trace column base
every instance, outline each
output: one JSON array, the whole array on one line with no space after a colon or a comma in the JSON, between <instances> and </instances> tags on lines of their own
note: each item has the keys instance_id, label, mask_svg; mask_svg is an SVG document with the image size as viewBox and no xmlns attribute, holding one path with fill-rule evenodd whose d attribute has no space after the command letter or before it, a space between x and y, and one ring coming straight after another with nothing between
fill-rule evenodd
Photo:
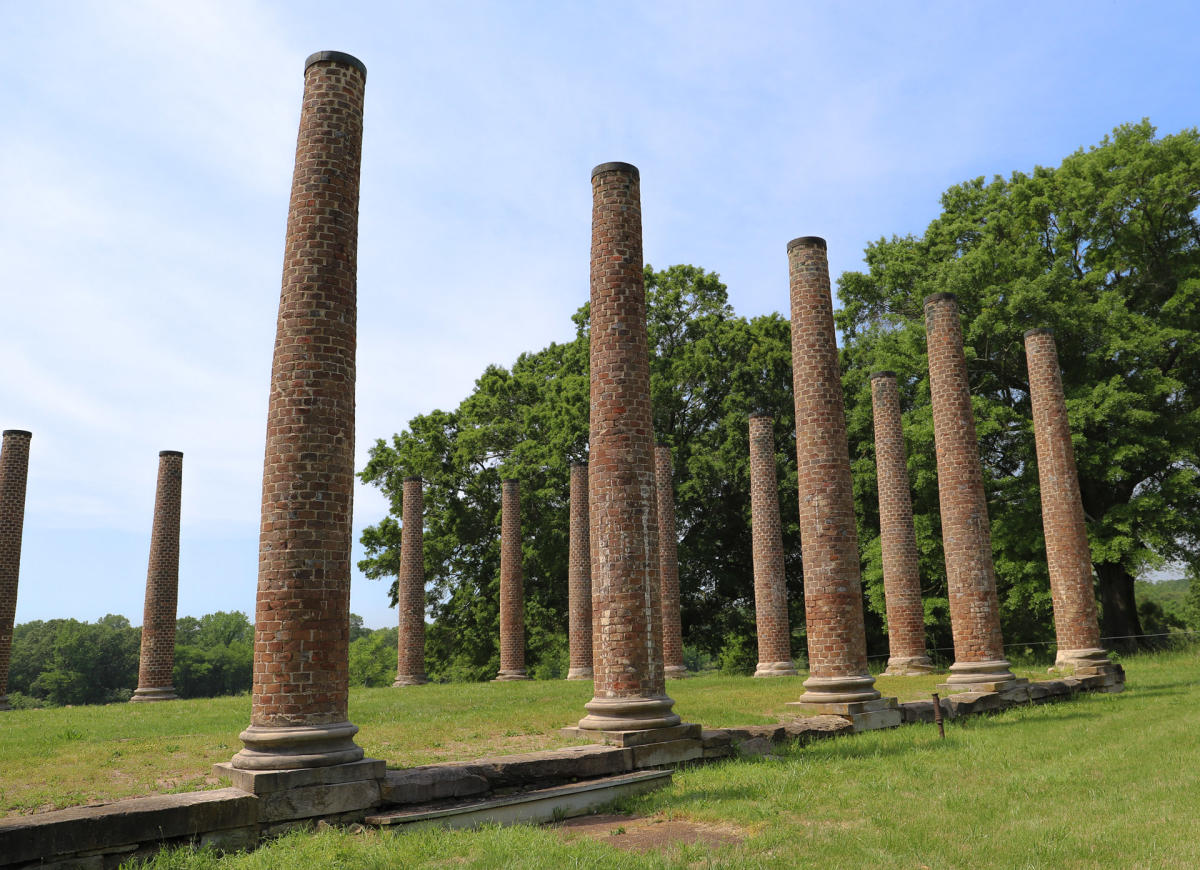
<instances>
[{"instance_id":1,"label":"column base","mask_svg":"<svg viewBox=\"0 0 1200 870\"><path fill-rule=\"evenodd\" d=\"M527 674L525 669L510 669L506 670L500 670L497 677L492 681L518 681L531 679Z\"/></svg>"},{"instance_id":2,"label":"column base","mask_svg":"<svg viewBox=\"0 0 1200 870\"><path fill-rule=\"evenodd\" d=\"M570 668L566 677L567 680L592 680L594 676L592 667L581 667L579 668Z\"/></svg>"},{"instance_id":3,"label":"column base","mask_svg":"<svg viewBox=\"0 0 1200 870\"><path fill-rule=\"evenodd\" d=\"M130 700L131 703L143 702L152 702L178 700L173 686L163 687L137 688Z\"/></svg>"},{"instance_id":4,"label":"column base","mask_svg":"<svg viewBox=\"0 0 1200 870\"><path fill-rule=\"evenodd\" d=\"M348 721L339 723L311 726L267 726L251 725L238 736L245 748L236 754L230 762L232 767L244 770L283 770L301 768L317 768L360 761L365 754L352 740L359 729Z\"/></svg>"},{"instance_id":5,"label":"column base","mask_svg":"<svg viewBox=\"0 0 1200 870\"><path fill-rule=\"evenodd\" d=\"M1061 672L1094 669L1106 672L1112 670L1114 664L1109 660L1106 650L1099 648L1071 650L1059 650L1056 656L1055 664L1052 670Z\"/></svg>"},{"instance_id":6,"label":"column base","mask_svg":"<svg viewBox=\"0 0 1200 870\"><path fill-rule=\"evenodd\" d=\"M936 669L931 659L925 655L919 656L895 657L889 658L886 669L882 674L886 676L904 676L931 673Z\"/></svg>"},{"instance_id":7,"label":"column base","mask_svg":"<svg viewBox=\"0 0 1200 870\"><path fill-rule=\"evenodd\" d=\"M220 777L229 777L233 786L258 798L257 814L259 823L266 827L286 824L295 820L357 812L379 805L381 798L381 788L386 778L386 763L382 760L364 758L354 762L321 767L277 770L250 770L239 768L229 762L214 764L213 775Z\"/></svg>"},{"instance_id":8,"label":"column base","mask_svg":"<svg viewBox=\"0 0 1200 870\"><path fill-rule=\"evenodd\" d=\"M391 687L400 687L422 685L427 684L428 680L424 674L418 675L397 675Z\"/></svg>"},{"instance_id":9,"label":"column base","mask_svg":"<svg viewBox=\"0 0 1200 870\"><path fill-rule=\"evenodd\" d=\"M945 683L938 686L939 691L950 693L1004 691L1005 689L1029 683L1027 679L1017 679L1010 669L1010 662L1002 659L974 662L956 662L949 667L950 674Z\"/></svg>"},{"instance_id":10,"label":"column base","mask_svg":"<svg viewBox=\"0 0 1200 870\"><path fill-rule=\"evenodd\" d=\"M687 677L688 673L686 667L681 665L676 666L674 665L664 667L664 677L668 679L683 679Z\"/></svg>"},{"instance_id":11,"label":"column base","mask_svg":"<svg viewBox=\"0 0 1200 870\"><path fill-rule=\"evenodd\" d=\"M586 731L643 731L653 729L670 728L680 724L682 718L672 710L675 701L664 695L655 697L611 698L595 697L584 706L590 713L578 722L579 729Z\"/></svg>"},{"instance_id":12,"label":"column base","mask_svg":"<svg viewBox=\"0 0 1200 870\"><path fill-rule=\"evenodd\" d=\"M792 660L769 662L759 662L753 675L755 677L766 677L797 676L798 672Z\"/></svg>"},{"instance_id":13,"label":"column base","mask_svg":"<svg viewBox=\"0 0 1200 870\"><path fill-rule=\"evenodd\" d=\"M874 678L868 674L833 677L810 677L803 682L805 692L795 704L827 705L848 704L873 701L881 698L881 693L874 688Z\"/></svg>"}]
</instances>

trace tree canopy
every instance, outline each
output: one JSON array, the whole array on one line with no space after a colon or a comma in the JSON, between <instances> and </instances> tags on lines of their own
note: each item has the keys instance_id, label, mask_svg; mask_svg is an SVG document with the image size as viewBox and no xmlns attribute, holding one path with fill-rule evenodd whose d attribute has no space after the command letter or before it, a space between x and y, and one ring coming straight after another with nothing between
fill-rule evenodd
<instances>
[{"instance_id":1,"label":"tree canopy","mask_svg":"<svg viewBox=\"0 0 1200 870\"><path fill-rule=\"evenodd\" d=\"M1097 146L1071 154L1059 167L960 183L942 195L942 212L921 235L881 239L866 248L867 272L844 274L838 284L851 438L856 444L861 536L867 556L865 578L873 607L883 608L867 373L886 368L898 371L928 608L944 608L945 573L939 541L936 477L921 301L927 294L949 291L958 297L988 495L1006 639L1037 641L1053 637L1023 339L1025 329L1049 326L1055 333L1101 605L1103 634L1113 639L1142 633L1134 600L1134 578L1166 562L1200 563L1200 195L1200 134L1194 129L1159 138L1148 122L1120 127Z\"/></svg>"},{"instance_id":2,"label":"tree canopy","mask_svg":"<svg viewBox=\"0 0 1200 870\"><path fill-rule=\"evenodd\" d=\"M521 355L510 370L491 365L477 381L473 392L452 412L437 410L417 417L389 443L377 440L361 479L379 486L390 497L391 514L362 534L368 557L359 566L369 577L394 579L398 570L403 477L417 473L425 478L425 562L429 603L434 619L427 636L427 671L433 679L485 679L498 668L498 620L500 480L512 476L520 480L528 658L534 675L561 676L566 670L569 463L587 456L589 388L588 371L588 305L575 314L576 339ZM673 451L683 617L691 643L715 654L730 634L747 635L754 625L749 519L747 416L758 408L775 413L785 540L796 627L802 626L795 470L787 455L794 447L788 322L776 314L749 319L735 315L718 275L680 264L661 271L645 266L655 435Z\"/></svg>"}]
</instances>

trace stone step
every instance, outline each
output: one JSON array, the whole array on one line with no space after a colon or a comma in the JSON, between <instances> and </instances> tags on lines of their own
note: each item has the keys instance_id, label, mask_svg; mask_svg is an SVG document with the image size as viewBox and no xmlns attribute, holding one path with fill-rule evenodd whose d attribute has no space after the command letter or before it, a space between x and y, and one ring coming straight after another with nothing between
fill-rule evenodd
<instances>
[{"instance_id":1,"label":"stone step","mask_svg":"<svg viewBox=\"0 0 1200 870\"><path fill-rule=\"evenodd\" d=\"M668 770L650 770L605 777L526 792L431 807L409 807L366 815L364 824L377 826L418 825L463 828L488 823L506 824L539 823L581 815L619 798L640 794L667 786L671 781L672 772Z\"/></svg>"}]
</instances>

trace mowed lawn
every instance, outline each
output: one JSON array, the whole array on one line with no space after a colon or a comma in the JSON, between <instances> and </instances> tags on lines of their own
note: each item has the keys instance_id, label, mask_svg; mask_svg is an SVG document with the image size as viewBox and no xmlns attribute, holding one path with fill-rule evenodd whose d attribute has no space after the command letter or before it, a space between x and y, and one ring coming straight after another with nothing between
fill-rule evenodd
<instances>
[{"instance_id":1,"label":"mowed lawn","mask_svg":"<svg viewBox=\"0 0 1200 870\"><path fill-rule=\"evenodd\" d=\"M620 805L621 810L652 819L690 822L727 836L720 846L665 842L646 853L620 849L623 826L600 838L567 838L552 826L459 831L297 832L248 855L162 854L155 866L240 868L292 866L665 867L1182 867L1200 867L1200 654L1193 652L1142 656L1126 661L1130 688L1122 695L1085 695L1074 700L948 723L944 742L928 724L829 740L782 752L779 758L729 761L678 770L670 788ZM76 776L97 778L123 758L148 760L165 753L184 774L187 760L202 777L204 763L231 755L246 714L246 700L17 713L30 722L5 718L0 747L6 803L10 789L60 789L72 781L70 757L77 752ZM422 687L413 691L370 690L353 694L351 708L367 752L403 764L464 755L463 746L491 752L562 743L553 730L580 710L591 686L572 682ZM800 690L799 680L762 681L705 677L668 686L684 718L715 725L774 720ZM884 692L908 685L902 697L926 696L934 677L917 680L879 680ZM14 754L38 748L34 718L41 712L43 749L59 760L38 762ZM132 712L124 743L99 733ZM65 768L56 787L20 781L49 773L55 763ZM205 740L226 742L218 751L200 749ZM132 754L108 758L117 746L129 747ZM99 786L89 782L75 790L83 795ZM79 737L53 733L68 728L78 729Z\"/></svg>"},{"instance_id":2,"label":"mowed lawn","mask_svg":"<svg viewBox=\"0 0 1200 870\"><path fill-rule=\"evenodd\" d=\"M213 763L228 761L241 746L237 734L249 724L250 698L243 696L146 704L123 704L11 711L0 714L0 815L15 815L141 795L222 787L210 773ZM591 681L530 681L351 690L350 718L361 729L357 739L369 757L383 758L394 768L559 747L581 742L558 734L558 728L578 722L592 693ZM684 719L711 727L767 723L798 715L786 705L803 694L802 677L761 679L711 676L669 682L668 689ZM877 678L880 691L904 699L927 698L944 674L912 678ZM1038 677L1040 672L1028 671L1022 675Z\"/></svg>"}]
</instances>

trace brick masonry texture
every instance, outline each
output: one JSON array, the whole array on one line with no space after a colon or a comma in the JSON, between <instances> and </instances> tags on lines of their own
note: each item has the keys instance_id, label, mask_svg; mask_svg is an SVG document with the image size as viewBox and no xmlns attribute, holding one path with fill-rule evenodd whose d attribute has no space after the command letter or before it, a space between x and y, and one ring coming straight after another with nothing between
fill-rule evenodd
<instances>
[{"instance_id":1,"label":"brick masonry texture","mask_svg":"<svg viewBox=\"0 0 1200 870\"><path fill-rule=\"evenodd\" d=\"M592 615L589 533L588 492L588 468L586 463L573 463L570 468L570 498L568 588L570 663L567 679L592 679Z\"/></svg>"},{"instance_id":2,"label":"brick masonry texture","mask_svg":"<svg viewBox=\"0 0 1200 870\"><path fill-rule=\"evenodd\" d=\"M1092 574L1092 564L1055 341L1050 330L1038 329L1024 333L1032 407L1045 540L1060 662L1074 658L1073 653L1099 651L1101 644Z\"/></svg>"},{"instance_id":3,"label":"brick masonry texture","mask_svg":"<svg viewBox=\"0 0 1200 870\"><path fill-rule=\"evenodd\" d=\"M772 419L771 415L759 414L749 417L749 446L755 605L758 651L758 665L755 676L795 675L796 671L792 660L785 569Z\"/></svg>"},{"instance_id":4,"label":"brick masonry texture","mask_svg":"<svg viewBox=\"0 0 1200 870\"><path fill-rule=\"evenodd\" d=\"M29 458L31 433L23 430L5 430L0 448L0 710L8 709L7 688L10 669L12 640L16 608Z\"/></svg>"},{"instance_id":5,"label":"brick masonry texture","mask_svg":"<svg viewBox=\"0 0 1200 870\"><path fill-rule=\"evenodd\" d=\"M181 497L183 453L176 451L162 451L159 455L159 463L145 594L139 665L138 687L131 701L174 700L173 677L179 570Z\"/></svg>"},{"instance_id":6,"label":"brick masonry texture","mask_svg":"<svg viewBox=\"0 0 1200 870\"><path fill-rule=\"evenodd\" d=\"M526 679L525 664L525 641L522 543L519 482L514 479L502 480L502 521L501 526L499 607L500 611L500 668L497 680Z\"/></svg>"},{"instance_id":7,"label":"brick masonry texture","mask_svg":"<svg viewBox=\"0 0 1200 870\"><path fill-rule=\"evenodd\" d=\"M356 252L365 68L351 56L323 51L306 62L303 99L286 236L283 275L270 387L264 467L251 725L240 737L247 746L232 762L237 767L306 767L354 761L363 755L351 740L357 729L347 721L351 521L352 517L356 330Z\"/></svg>"},{"instance_id":8,"label":"brick masonry texture","mask_svg":"<svg viewBox=\"0 0 1200 870\"><path fill-rule=\"evenodd\" d=\"M975 680L955 680L955 674L976 675L978 680L1012 678L1004 659L988 515L957 302L953 294L941 293L926 298L924 307L942 530L955 658L949 683Z\"/></svg>"},{"instance_id":9,"label":"brick masonry texture","mask_svg":"<svg viewBox=\"0 0 1200 870\"><path fill-rule=\"evenodd\" d=\"M917 673L932 670L932 663L926 654L924 615L921 593L919 561L916 543L899 396L895 373L878 372L871 375L882 556L890 657L887 672L893 674Z\"/></svg>"},{"instance_id":10,"label":"brick masonry texture","mask_svg":"<svg viewBox=\"0 0 1200 870\"><path fill-rule=\"evenodd\" d=\"M669 446L657 445L655 449L655 469L657 516L659 532L659 569L661 585L662 625L663 638L662 643L665 676L676 678L684 676L686 672L683 660L680 591L678 567L676 522L674 500L672 454Z\"/></svg>"},{"instance_id":11,"label":"brick masonry texture","mask_svg":"<svg viewBox=\"0 0 1200 870\"><path fill-rule=\"evenodd\" d=\"M600 164L592 173L593 205L591 259L589 511L593 618L594 694L580 728L603 730L633 730L673 726L680 721L665 690L660 624L661 616L654 461L641 229L640 180L637 168L625 163Z\"/></svg>"},{"instance_id":12,"label":"brick masonry texture","mask_svg":"<svg viewBox=\"0 0 1200 870\"><path fill-rule=\"evenodd\" d=\"M403 488L403 521L401 541L401 561L397 589L398 627L398 659L397 674L393 686L419 685L426 682L425 665L425 578L423 558L423 482L420 476L405 477Z\"/></svg>"},{"instance_id":13,"label":"brick masonry texture","mask_svg":"<svg viewBox=\"0 0 1200 870\"><path fill-rule=\"evenodd\" d=\"M810 675L803 700L814 700L823 692L838 696L837 702L878 699L867 665L859 559L840 370L833 317L825 240L806 236L788 243L799 507Z\"/></svg>"}]
</instances>

